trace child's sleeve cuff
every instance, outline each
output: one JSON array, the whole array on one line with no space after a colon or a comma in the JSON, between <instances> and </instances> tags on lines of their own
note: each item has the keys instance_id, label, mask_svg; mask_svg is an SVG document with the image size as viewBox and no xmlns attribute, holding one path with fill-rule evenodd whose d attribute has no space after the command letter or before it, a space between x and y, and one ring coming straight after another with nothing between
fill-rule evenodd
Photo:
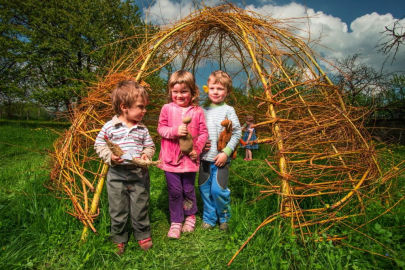
<instances>
[{"instance_id":1,"label":"child's sleeve cuff","mask_svg":"<svg viewBox=\"0 0 405 270\"><path fill-rule=\"evenodd\" d=\"M223 152L229 157L232 153L232 149L227 146L227 148L226 146L223 150L222 148L222 152Z\"/></svg>"}]
</instances>

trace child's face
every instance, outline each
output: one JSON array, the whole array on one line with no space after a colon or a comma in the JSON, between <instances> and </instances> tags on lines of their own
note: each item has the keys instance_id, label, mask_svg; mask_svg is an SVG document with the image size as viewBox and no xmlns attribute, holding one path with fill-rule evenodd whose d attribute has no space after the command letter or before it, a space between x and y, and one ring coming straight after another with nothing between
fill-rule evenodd
<instances>
[{"instance_id":1,"label":"child's face","mask_svg":"<svg viewBox=\"0 0 405 270\"><path fill-rule=\"evenodd\" d=\"M180 83L182 84L175 84L171 89L171 95L172 101L176 104L181 107L186 107L190 106L191 101L192 97L191 91L189 87L184 83Z\"/></svg>"},{"instance_id":2,"label":"child's face","mask_svg":"<svg viewBox=\"0 0 405 270\"><path fill-rule=\"evenodd\" d=\"M209 81L208 84L208 96L212 103L217 104L218 104L222 103L225 99L228 93L227 94L227 89L220 83L216 83Z\"/></svg>"},{"instance_id":3,"label":"child's face","mask_svg":"<svg viewBox=\"0 0 405 270\"><path fill-rule=\"evenodd\" d=\"M129 109L125 105L121 104L122 116L126 122L129 122L135 124L141 121L143 118L146 112L146 105L147 105L144 99L140 96L138 96L136 100Z\"/></svg>"}]
</instances>

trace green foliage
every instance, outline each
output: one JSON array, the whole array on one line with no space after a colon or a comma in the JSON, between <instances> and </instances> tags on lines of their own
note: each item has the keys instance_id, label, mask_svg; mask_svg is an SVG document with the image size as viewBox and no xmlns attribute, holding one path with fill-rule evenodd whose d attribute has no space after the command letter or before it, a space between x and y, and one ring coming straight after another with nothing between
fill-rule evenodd
<instances>
[{"instance_id":1,"label":"green foliage","mask_svg":"<svg viewBox=\"0 0 405 270\"><path fill-rule=\"evenodd\" d=\"M80 98L85 95L86 84L95 80L97 75L104 74L114 60L120 57L122 52L137 46L143 39L134 39L123 42L113 43L144 32L144 27L137 8L132 0L123 1L117 0L74 0L48 1L22 0L12 1L0 0L0 41L5 50L0 54L1 71L6 79L2 82L1 87L3 95L10 99L21 96L20 92L28 93L30 98L37 100L41 105L69 109L73 102L80 102Z\"/></svg>"},{"instance_id":2,"label":"green foliage","mask_svg":"<svg viewBox=\"0 0 405 270\"><path fill-rule=\"evenodd\" d=\"M0 105L0 118L14 119L35 120L49 120L53 118L51 114L46 110L42 107L35 103L29 102L11 102L6 104Z\"/></svg>"},{"instance_id":3,"label":"green foliage","mask_svg":"<svg viewBox=\"0 0 405 270\"><path fill-rule=\"evenodd\" d=\"M45 128L66 128L70 127L71 123L69 122L48 121L28 120L24 121L20 120L0 119L0 126L15 126L30 127L34 127L34 128L39 126Z\"/></svg>"},{"instance_id":4,"label":"green foliage","mask_svg":"<svg viewBox=\"0 0 405 270\"><path fill-rule=\"evenodd\" d=\"M389 112L389 118L405 118L405 75L395 74L390 77L389 83L390 81L391 90L379 93L379 113L384 112Z\"/></svg>"},{"instance_id":5,"label":"green foliage","mask_svg":"<svg viewBox=\"0 0 405 270\"><path fill-rule=\"evenodd\" d=\"M404 255L405 243L403 227L405 223L405 207L403 203L390 212L367 225L361 231L379 241L383 246L368 238L344 226L337 226L328 233L348 236L346 240L336 242L326 241L324 235L316 235L311 239L301 240L299 236L291 234L287 220L280 219L262 228L239 255L230 267L226 266L227 262L264 219L278 210L278 198L274 195L258 201L253 201L263 188L250 184L247 180L261 184L266 184L263 177L273 179L277 176L266 168L266 164L261 160L272 151L266 146L262 146L260 150L253 152L254 161L246 162L242 160L244 149L239 149L238 158L232 163L230 181L232 215L229 232L223 233L216 228L210 231L200 229L202 204L197 190L197 195L200 211L197 215L197 228L195 233L182 236L180 240L169 240L166 236L169 225L167 189L163 173L159 169L151 168L151 192L150 211L154 247L146 253L141 250L132 237L124 256L118 257L114 252L114 247L108 238L109 226L108 204L105 188L102 195L100 214L95 224L99 234L90 234L87 243L79 243L82 228L82 224L66 213L66 205L69 201L57 199L55 193L43 187L49 179L49 158L47 151L51 149L53 141L57 138L57 134L41 125L12 125L3 123L0 128L0 269L7 269L392 269L404 267ZM377 217L386 207L375 197L376 202L367 209L368 220ZM404 193L404 176L398 178L393 199L401 198ZM405 147L395 147L390 155L397 159L405 159ZM352 248L346 244L390 257L385 258ZM358 224L364 223L364 217L359 217Z\"/></svg>"},{"instance_id":6,"label":"green foliage","mask_svg":"<svg viewBox=\"0 0 405 270\"><path fill-rule=\"evenodd\" d=\"M15 100L21 99L25 96L25 92L21 87L22 82L25 77L24 66L24 58L21 54L21 50L26 50L25 43L18 37L21 35L22 27L15 24L15 19L12 10L6 9L2 0L0 3L0 47L2 48L0 51L0 100L6 104L10 104Z\"/></svg>"}]
</instances>

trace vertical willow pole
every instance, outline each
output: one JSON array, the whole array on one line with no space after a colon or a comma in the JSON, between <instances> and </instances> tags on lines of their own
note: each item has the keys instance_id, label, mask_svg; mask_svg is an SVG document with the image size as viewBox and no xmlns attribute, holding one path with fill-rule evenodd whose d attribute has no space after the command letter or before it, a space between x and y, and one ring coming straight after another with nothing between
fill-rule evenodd
<instances>
[{"instance_id":1,"label":"vertical willow pole","mask_svg":"<svg viewBox=\"0 0 405 270\"><path fill-rule=\"evenodd\" d=\"M94 195L91 206L89 215L93 215L96 213L98 206L102 190L104 185L106 174L108 170L108 165L104 164L101 170L101 176L96 187L95 195ZM81 237L81 241L86 241L88 234L88 226L84 226Z\"/></svg>"},{"instance_id":2,"label":"vertical willow pole","mask_svg":"<svg viewBox=\"0 0 405 270\"><path fill-rule=\"evenodd\" d=\"M274 124L274 132L275 138L277 142L277 148L279 152L279 169L282 176L282 181L281 188L282 198L280 208L280 213L286 217L292 209L291 200L289 196L291 192L290 186L287 179L287 163L283 153L284 146L283 145L283 140L279 126L276 121ZM270 103L268 107L268 111L272 119L276 119L276 112L273 103L272 104L273 99L267 82L263 74L262 68L258 63L249 40L245 30L239 20L237 20L237 23L242 32L244 45L245 44L262 83L265 89L266 99L270 101ZM291 215L291 221L293 226L293 215Z\"/></svg>"}]
</instances>

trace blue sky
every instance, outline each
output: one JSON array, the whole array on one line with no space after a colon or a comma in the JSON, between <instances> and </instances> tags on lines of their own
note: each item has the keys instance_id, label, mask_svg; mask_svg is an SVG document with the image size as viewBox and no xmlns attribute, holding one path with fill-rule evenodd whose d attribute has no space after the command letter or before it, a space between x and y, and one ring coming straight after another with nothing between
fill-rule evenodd
<instances>
[{"instance_id":1,"label":"blue sky","mask_svg":"<svg viewBox=\"0 0 405 270\"><path fill-rule=\"evenodd\" d=\"M386 72L405 72L405 46L401 47L396 56L396 62L386 61L387 56L377 51L377 47L384 38L382 33L386 26L392 26L396 20L401 19L401 23L404 27L402 31L405 31L405 0L341 0L337 1L317 0L303 0L299 1L281 0L274 1L270 0L241 0L237 1L230 1L242 8L279 19L310 17L309 21L297 21L295 26L303 30L299 35L305 40L309 37L306 31L310 30L312 40L319 40L319 45L314 44L312 48L331 62L356 54L360 54L360 61L378 70L382 68ZM154 24L169 25L186 16L195 9L194 0L139 0L137 4L142 9L144 18ZM202 0L206 6L213 6L224 2L218 0ZM310 29L304 29L307 25Z\"/></svg>"}]
</instances>

